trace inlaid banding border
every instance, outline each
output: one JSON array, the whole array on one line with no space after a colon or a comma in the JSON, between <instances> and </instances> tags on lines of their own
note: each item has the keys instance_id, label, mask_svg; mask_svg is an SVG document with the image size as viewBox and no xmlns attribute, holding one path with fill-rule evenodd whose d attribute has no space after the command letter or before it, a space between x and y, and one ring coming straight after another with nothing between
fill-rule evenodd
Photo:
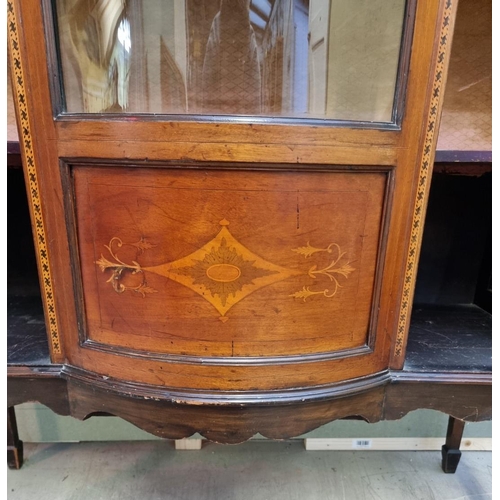
<instances>
[{"instance_id":1,"label":"inlaid banding border","mask_svg":"<svg viewBox=\"0 0 500 500\"><path fill-rule=\"evenodd\" d=\"M420 242L423 234L423 219L425 214L426 196L432 174L432 158L434 151L433 145L438 133L439 106L443 91L443 85L445 78L445 69L447 58L447 53L450 43L450 27L452 19L453 5L452 0L447 0L444 7L441 22L441 27L438 42L438 50L428 117L426 123L426 127L422 158L420 164L412 218L409 245L405 266L401 305L399 311L394 353L394 359L402 358L404 351L406 333L409 326L409 315L411 310L413 291L415 286Z\"/></svg>"},{"instance_id":2,"label":"inlaid banding border","mask_svg":"<svg viewBox=\"0 0 500 500\"><path fill-rule=\"evenodd\" d=\"M23 162L25 166L25 180L27 184L28 198L30 204L32 221L35 236L34 241L37 253L40 275L41 289L44 300L45 315L49 336L51 351L55 354L61 354L61 347L58 323L48 251L46 234L42 211L37 171L37 166L33 149L33 140L27 101L27 95L18 33L19 27L15 2L7 1L8 13L8 35L14 94L17 110L19 134L22 145Z\"/></svg>"}]
</instances>

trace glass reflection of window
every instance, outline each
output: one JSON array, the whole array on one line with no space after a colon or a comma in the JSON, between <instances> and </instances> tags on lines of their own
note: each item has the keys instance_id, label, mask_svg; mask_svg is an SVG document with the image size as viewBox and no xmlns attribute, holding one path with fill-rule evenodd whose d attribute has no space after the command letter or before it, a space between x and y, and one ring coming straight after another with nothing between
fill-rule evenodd
<instances>
[{"instance_id":1,"label":"glass reflection of window","mask_svg":"<svg viewBox=\"0 0 500 500\"><path fill-rule=\"evenodd\" d=\"M71 112L135 112L160 114L220 114L301 117L387 122L391 122L405 6L405 0L57 0L59 33L67 109Z\"/></svg>"},{"instance_id":2,"label":"glass reflection of window","mask_svg":"<svg viewBox=\"0 0 500 500\"><path fill-rule=\"evenodd\" d=\"M130 24L126 16L126 5L125 0L77 0L66 4L69 37L75 56L72 60L75 71L80 77L81 92L84 112L94 113L125 110L128 106L131 43L130 38Z\"/></svg>"}]
</instances>

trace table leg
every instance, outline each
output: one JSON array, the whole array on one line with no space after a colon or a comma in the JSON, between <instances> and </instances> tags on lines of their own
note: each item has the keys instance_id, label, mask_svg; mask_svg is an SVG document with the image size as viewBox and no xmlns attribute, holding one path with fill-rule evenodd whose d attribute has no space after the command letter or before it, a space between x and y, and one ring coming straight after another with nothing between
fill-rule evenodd
<instances>
[{"instance_id":1,"label":"table leg","mask_svg":"<svg viewBox=\"0 0 500 500\"><path fill-rule=\"evenodd\" d=\"M450 416L449 420L445 445L442 446L442 468L445 473L455 473L461 457L460 445L465 425L465 421L460 420Z\"/></svg>"},{"instance_id":2,"label":"table leg","mask_svg":"<svg viewBox=\"0 0 500 500\"><path fill-rule=\"evenodd\" d=\"M14 407L8 407L7 424L7 459L9 468L14 469L20 469L23 462L23 442L19 439L15 412Z\"/></svg>"}]
</instances>

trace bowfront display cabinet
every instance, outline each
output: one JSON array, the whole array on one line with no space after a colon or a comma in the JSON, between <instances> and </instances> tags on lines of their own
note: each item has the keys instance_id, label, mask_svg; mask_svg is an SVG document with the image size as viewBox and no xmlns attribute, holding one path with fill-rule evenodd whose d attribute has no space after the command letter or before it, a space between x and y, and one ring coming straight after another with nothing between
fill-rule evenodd
<instances>
[{"instance_id":1,"label":"bowfront display cabinet","mask_svg":"<svg viewBox=\"0 0 500 500\"><path fill-rule=\"evenodd\" d=\"M23 458L12 407L26 401L39 401L59 413L83 419L96 414L117 415L158 436L177 440L197 432L216 442L239 443L258 433L274 439L296 436L337 418L356 416L369 420L396 419L417 408L434 408L452 415L442 463L447 472L456 469L463 421L488 419L491 411L490 315L460 298L443 302L432 296L433 283L422 286L422 306L412 306L455 19L456 0L54 0L8 0L8 27L11 76L40 287L33 287L33 263L21 234L23 206L12 208L9 246L12 259L9 287L9 462L18 468ZM436 238L430 238L430 255L445 255ZM480 185L468 196L484 200ZM43 323L37 308L38 292L43 303ZM442 283L456 290L457 284L443 276Z\"/></svg>"}]
</instances>

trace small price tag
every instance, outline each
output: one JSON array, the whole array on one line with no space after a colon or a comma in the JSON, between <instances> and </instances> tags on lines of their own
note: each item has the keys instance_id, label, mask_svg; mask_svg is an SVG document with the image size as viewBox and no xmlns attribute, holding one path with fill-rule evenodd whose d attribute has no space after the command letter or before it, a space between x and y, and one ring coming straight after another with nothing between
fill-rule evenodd
<instances>
[{"instance_id":1,"label":"small price tag","mask_svg":"<svg viewBox=\"0 0 500 500\"><path fill-rule=\"evenodd\" d=\"M368 439L354 439L352 443L352 448L355 449L370 449L372 446L372 440Z\"/></svg>"}]
</instances>

